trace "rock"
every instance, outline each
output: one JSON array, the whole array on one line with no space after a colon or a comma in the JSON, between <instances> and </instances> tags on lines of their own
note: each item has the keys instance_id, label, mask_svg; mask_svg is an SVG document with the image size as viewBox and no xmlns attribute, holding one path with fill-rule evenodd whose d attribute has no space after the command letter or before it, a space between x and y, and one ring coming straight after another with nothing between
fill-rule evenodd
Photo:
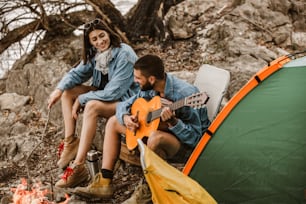
<instances>
[{"instance_id":1,"label":"rock","mask_svg":"<svg viewBox=\"0 0 306 204\"><path fill-rule=\"evenodd\" d=\"M184 80L185 81L189 82L189 83L193 84L193 81L194 83L196 73L195 72L185 71L176 71L174 72L170 72L170 74L172 74L179 78Z\"/></svg>"},{"instance_id":2,"label":"rock","mask_svg":"<svg viewBox=\"0 0 306 204\"><path fill-rule=\"evenodd\" d=\"M29 95L29 88L28 84L30 83L29 81L28 70L22 70L16 69L18 70L11 70L6 82L6 92L10 93L16 93L22 95ZM31 68L30 69L34 70L38 68L33 64L31 64Z\"/></svg>"},{"instance_id":3,"label":"rock","mask_svg":"<svg viewBox=\"0 0 306 204\"><path fill-rule=\"evenodd\" d=\"M8 141L2 141L0 142L1 146L0 155L1 160L7 160L5 159L11 160L15 157L18 151L18 147L16 143L12 141L6 140Z\"/></svg>"},{"instance_id":4,"label":"rock","mask_svg":"<svg viewBox=\"0 0 306 204\"><path fill-rule=\"evenodd\" d=\"M5 86L6 82L4 79L0 79L0 94L3 94L4 93L6 89L6 84Z\"/></svg>"},{"instance_id":5,"label":"rock","mask_svg":"<svg viewBox=\"0 0 306 204\"><path fill-rule=\"evenodd\" d=\"M180 39L187 39L193 36L194 34L193 30L189 27L188 27L187 23L183 19L179 20L174 17L175 16L170 16L170 17L168 21L168 29L169 29L173 39L177 40Z\"/></svg>"},{"instance_id":6,"label":"rock","mask_svg":"<svg viewBox=\"0 0 306 204\"><path fill-rule=\"evenodd\" d=\"M18 122L14 124L11 130L10 134L12 135L16 135L21 134L25 132L26 132L27 128L28 127L24 124L20 122Z\"/></svg>"},{"instance_id":7,"label":"rock","mask_svg":"<svg viewBox=\"0 0 306 204\"><path fill-rule=\"evenodd\" d=\"M16 120L16 113L14 112L5 111L0 114L1 115L0 120L0 127L4 129L10 129L12 125L13 125ZM6 132L8 135L8 132L4 131L0 131L0 135L5 135Z\"/></svg>"},{"instance_id":8,"label":"rock","mask_svg":"<svg viewBox=\"0 0 306 204\"><path fill-rule=\"evenodd\" d=\"M292 44L301 45L305 48L303 49L306 49L306 32L293 32L292 35Z\"/></svg>"},{"instance_id":9,"label":"rock","mask_svg":"<svg viewBox=\"0 0 306 204\"><path fill-rule=\"evenodd\" d=\"M28 96L22 96L15 93L5 93L1 95L0 96L0 106L1 110L8 110L16 112L19 112L20 109L30 101L30 97Z\"/></svg>"},{"instance_id":10,"label":"rock","mask_svg":"<svg viewBox=\"0 0 306 204\"><path fill-rule=\"evenodd\" d=\"M276 11L278 11L284 14L285 15L287 15L289 11L289 10L291 7L291 2L288 0L271 0L270 3L270 9Z\"/></svg>"}]
</instances>

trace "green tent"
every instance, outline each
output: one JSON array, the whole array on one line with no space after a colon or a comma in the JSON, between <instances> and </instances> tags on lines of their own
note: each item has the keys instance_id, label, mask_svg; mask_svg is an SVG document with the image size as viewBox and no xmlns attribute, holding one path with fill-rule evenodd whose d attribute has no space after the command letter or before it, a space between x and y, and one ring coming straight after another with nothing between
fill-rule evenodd
<instances>
[{"instance_id":1,"label":"green tent","mask_svg":"<svg viewBox=\"0 0 306 204\"><path fill-rule=\"evenodd\" d=\"M271 204L290 203L306 203L306 83L306 57L294 58L288 55L275 60L252 77L249 81L228 103L216 117L189 159L183 171L187 175L199 182L218 203L228 204L249 203Z\"/></svg>"}]
</instances>

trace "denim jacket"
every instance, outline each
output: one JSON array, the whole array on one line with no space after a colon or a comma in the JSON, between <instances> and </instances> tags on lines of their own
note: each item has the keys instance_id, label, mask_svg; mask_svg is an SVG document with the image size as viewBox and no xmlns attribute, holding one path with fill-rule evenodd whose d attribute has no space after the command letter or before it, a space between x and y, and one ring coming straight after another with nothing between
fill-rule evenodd
<instances>
[{"instance_id":1,"label":"denim jacket","mask_svg":"<svg viewBox=\"0 0 306 204\"><path fill-rule=\"evenodd\" d=\"M83 107L89 100L114 101L122 101L128 98L137 93L139 86L134 82L133 71L133 66L136 60L137 60L137 56L133 49L127 44L121 43L121 46L113 48L111 53L112 57L109 64L108 81L104 89L100 90L92 91L82 94L78 98L80 103ZM102 72L95 69L95 59L93 58L90 62L84 65L82 62L68 72L62 79L57 86L58 89L63 90L69 89L81 84L87 81L92 77L92 83L91 85L98 88L100 85L102 78Z\"/></svg>"},{"instance_id":2,"label":"denim jacket","mask_svg":"<svg viewBox=\"0 0 306 204\"><path fill-rule=\"evenodd\" d=\"M210 124L207 114L207 110L205 106L204 108L196 109L189 107L185 106L180 108L175 111L175 114L178 119L177 125L168 128L182 143L194 148L202 136L202 135L207 129ZM174 102L189 96L195 93L199 92L198 88L172 75L168 74L166 76L165 94L165 98ZM147 100L151 99L158 94L155 90L151 90L149 91L140 91L129 99L125 101L118 103L116 111L116 116L120 123L123 124L123 116L130 113L131 107L133 103L136 99L141 97Z\"/></svg>"}]
</instances>

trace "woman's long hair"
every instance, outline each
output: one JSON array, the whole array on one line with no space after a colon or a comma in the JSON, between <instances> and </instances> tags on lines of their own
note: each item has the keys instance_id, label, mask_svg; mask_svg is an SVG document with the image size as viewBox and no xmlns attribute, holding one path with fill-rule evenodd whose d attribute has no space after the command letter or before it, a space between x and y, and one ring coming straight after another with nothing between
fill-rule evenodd
<instances>
[{"instance_id":1,"label":"woman's long hair","mask_svg":"<svg viewBox=\"0 0 306 204\"><path fill-rule=\"evenodd\" d=\"M82 59L84 64L88 63L95 55L97 51L96 51L95 47L91 45L89 38L89 34L94 30L102 30L106 31L109 35L110 39L110 45L114 47L120 47L121 39L119 35L117 34L99 18L96 18L96 19L85 24L83 39L83 50Z\"/></svg>"}]
</instances>

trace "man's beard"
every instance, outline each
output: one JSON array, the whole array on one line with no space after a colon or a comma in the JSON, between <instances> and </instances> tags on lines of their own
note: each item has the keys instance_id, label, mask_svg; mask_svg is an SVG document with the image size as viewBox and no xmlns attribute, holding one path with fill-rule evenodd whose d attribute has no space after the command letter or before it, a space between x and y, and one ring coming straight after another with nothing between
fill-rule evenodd
<instances>
[{"instance_id":1,"label":"man's beard","mask_svg":"<svg viewBox=\"0 0 306 204\"><path fill-rule=\"evenodd\" d=\"M152 85L147 81L141 88L142 92L143 91L153 90L154 86L154 84Z\"/></svg>"}]
</instances>

